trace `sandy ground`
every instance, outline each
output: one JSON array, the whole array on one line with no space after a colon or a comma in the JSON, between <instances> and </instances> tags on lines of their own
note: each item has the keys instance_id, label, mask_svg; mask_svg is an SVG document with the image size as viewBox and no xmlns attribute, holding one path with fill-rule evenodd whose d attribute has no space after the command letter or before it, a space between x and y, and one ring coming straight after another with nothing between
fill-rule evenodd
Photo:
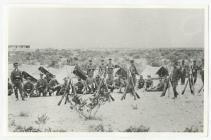
<instances>
[{"instance_id":1,"label":"sandy ground","mask_svg":"<svg viewBox=\"0 0 211 140\"><path fill-rule=\"evenodd\" d=\"M190 128L193 126L199 130L197 131L203 131L203 123L204 99L203 92L199 95L191 95L188 87L184 95L180 95L176 100L171 99L173 95L172 94L172 89L168 90L165 97L160 97L161 92L144 92L141 90L137 90L138 94L140 95L141 99L134 101L132 96L127 95L126 100L122 101L120 99L122 95L115 92L111 94L115 98L115 102L108 102L102 106L97 113L94 119L89 119L87 120L82 117L75 111L70 109L70 105L69 104L58 106L57 104L61 97L51 96L53 97L45 97L29 98L25 101L16 101L14 94L8 97L8 111L9 127L9 131L14 131L17 126L28 127L33 126L31 127L42 129L42 130L50 128L55 131L59 130L79 132L90 131L96 131L96 127L100 125L104 126L104 131L124 131L130 127L138 127L142 125L148 128L150 128L149 131L154 132L183 132L186 128ZM36 120L38 120L38 116L44 115L42 114L46 114L49 118L46 122L46 124L40 125L36 124ZM202 84L201 80L199 79L196 84L195 90L198 91ZM184 86L179 85L178 90L180 94Z\"/></svg>"},{"instance_id":2,"label":"sandy ground","mask_svg":"<svg viewBox=\"0 0 211 140\"><path fill-rule=\"evenodd\" d=\"M202 127L203 121L203 96L193 96L189 94L181 96L178 99L174 100L167 96L163 98L159 97L160 93L156 92L150 93L144 92L138 94L141 95L141 99L136 101L128 94L125 101L120 101L121 95L113 92L113 96L117 99L113 102L109 102L102 106L99 110L96 115L96 119L86 120L82 117L75 111L70 109L68 104L59 106L57 104L61 97L48 97L30 98L25 101L16 101L14 96L9 97L9 121L13 120L18 127L18 125L27 127L32 126L36 128L41 128L35 122L40 115L46 114L49 118L46 124L41 127L47 128L51 128L55 130L76 131L94 131L91 127L101 124L107 129L112 129L112 131L123 131L130 127L137 127L141 125L145 126L150 128L150 131L157 132L174 132L183 131L187 128L194 126L198 128ZM14 127L10 127L10 131L13 131ZM26 116L22 116L21 113L26 114ZM137 108L133 106L137 105Z\"/></svg>"}]
</instances>

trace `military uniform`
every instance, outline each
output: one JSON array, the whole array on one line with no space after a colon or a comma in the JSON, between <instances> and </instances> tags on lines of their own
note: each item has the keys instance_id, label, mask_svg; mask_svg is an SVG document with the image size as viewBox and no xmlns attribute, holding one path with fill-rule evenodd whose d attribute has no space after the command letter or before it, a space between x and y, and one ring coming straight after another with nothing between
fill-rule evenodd
<instances>
[{"instance_id":1,"label":"military uniform","mask_svg":"<svg viewBox=\"0 0 211 140\"><path fill-rule=\"evenodd\" d=\"M204 61L202 61L202 64L200 66L200 73L203 84L204 84Z\"/></svg>"},{"instance_id":2,"label":"military uniform","mask_svg":"<svg viewBox=\"0 0 211 140\"><path fill-rule=\"evenodd\" d=\"M87 75L91 75L89 76L92 77L94 76L95 66L93 64L89 64L87 67Z\"/></svg>"},{"instance_id":3,"label":"military uniform","mask_svg":"<svg viewBox=\"0 0 211 140\"><path fill-rule=\"evenodd\" d=\"M180 78L181 74L180 67L179 69L176 65L178 64L176 63L173 69L171 78L172 88L173 86L174 97L175 99L178 95L178 93L176 89L178 85L178 82Z\"/></svg>"},{"instance_id":4,"label":"military uniform","mask_svg":"<svg viewBox=\"0 0 211 140\"><path fill-rule=\"evenodd\" d=\"M95 84L97 88L100 84L101 80L100 76L97 76L95 79Z\"/></svg>"},{"instance_id":5,"label":"military uniform","mask_svg":"<svg viewBox=\"0 0 211 140\"><path fill-rule=\"evenodd\" d=\"M149 90L153 85L153 80L152 82L151 77L148 77L148 79L146 79L145 83L146 87L145 85L145 90Z\"/></svg>"},{"instance_id":6,"label":"military uniform","mask_svg":"<svg viewBox=\"0 0 211 140\"><path fill-rule=\"evenodd\" d=\"M16 98L18 101L18 90L21 96L22 100L24 100L23 89L22 85L23 81L22 74L20 70L16 69L14 69L11 74L11 82L12 82L15 93Z\"/></svg>"},{"instance_id":7,"label":"military uniform","mask_svg":"<svg viewBox=\"0 0 211 140\"><path fill-rule=\"evenodd\" d=\"M32 95L34 90L34 86L32 82L28 81L24 84L24 86L23 87L25 95L27 95L31 96Z\"/></svg>"},{"instance_id":8,"label":"military uniform","mask_svg":"<svg viewBox=\"0 0 211 140\"><path fill-rule=\"evenodd\" d=\"M186 64L185 66L184 61L181 66L181 84L184 85L185 83L185 79L187 74L186 73Z\"/></svg>"},{"instance_id":9,"label":"military uniform","mask_svg":"<svg viewBox=\"0 0 211 140\"><path fill-rule=\"evenodd\" d=\"M40 97L42 92L43 96L46 96L47 92L47 88L48 84L46 79L39 79L37 83L36 88L38 93L38 97L39 95Z\"/></svg>"},{"instance_id":10,"label":"military uniform","mask_svg":"<svg viewBox=\"0 0 211 140\"><path fill-rule=\"evenodd\" d=\"M113 82L114 84L113 79L108 78L107 77L106 82L108 89L110 89L111 92L113 92L114 88Z\"/></svg>"},{"instance_id":11,"label":"military uniform","mask_svg":"<svg viewBox=\"0 0 211 140\"><path fill-rule=\"evenodd\" d=\"M142 76L141 78L140 76L140 79L138 81L138 88L140 89L144 87L145 81Z\"/></svg>"},{"instance_id":12,"label":"military uniform","mask_svg":"<svg viewBox=\"0 0 211 140\"><path fill-rule=\"evenodd\" d=\"M76 93L79 94L83 94L83 91L84 85L80 79L75 85L76 89Z\"/></svg>"},{"instance_id":13,"label":"military uniform","mask_svg":"<svg viewBox=\"0 0 211 140\"><path fill-rule=\"evenodd\" d=\"M197 78L198 67L195 62L191 67L192 74L193 76L193 81L195 85Z\"/></svg>"},{"instance_id":14,"label":"military uniform","mask_svg":"<svg viewBox=\"0 0 211 140\"><path fill-rule=\"evenodd\" d=\"M59 84L57 80L55 79L51 79L49 82L48 86L48 90L50 97L52 94L52 93L56 91L56 95L58 95L61 88L61 86L59 86Z\"/></svg>"},{"instance_id":15,"label":"military uniform","mask_svg":"<svg viewBox=\"0 0 211 140\"><path fill-rule=\"evenodd\" d=\"M68 92L69 92L70 88L69 83L67 78L65 76L64 81L64 83L63 83L59 92L57 95L57 96L62 95Z\"/></svg>"},{"instance_id":16,"label":"military uniform","mask_svg":"<svg viewBox=\"0 0 211 140\"><path fill-rule=\"evenodd\" d=\"M99 75L101 76L105 76L106 74L106 66L103 62L99 67Z\"/></svg>"},{"instance_id":17,"label":"military uniform","mask_svg":"<svg viewBox=\"0 0 211 140\"><path fill-rule=\"evenodd\" d=\"M87 93L94 93L95 89L96 89L95 85L95 81L92 77L88 77L86 80L86 85Z\"/></svg>"},{"instance_id":18,"label":"military uniform","mask_svg":"<svg viewBox=\"0 0 211 140\"><path fill-rule=\"evenodd\" d=\"M110 63L108 64L107 65L107 72L106 73L108 74L108 78L112 79L113 81L113 79L114 65Z\"/></svg>"},{"instance_id":19,"label":"military uniform","mask_svg":"<svg viewBox=\"0 0 211 140\"><path fill-rule=\"evenodd\" d=\"M135 87L136 84L136 73L138 75L137 69L136 68L134 64L134 62L135 61L131 60L131 67L130 65L129 70L131 74L133 81Z\"/></svg>"},{"instance_id":20,"label":"military uniform","mask_svg":"<svg viewBox=\"0 0 211 140\"><path fill-rule=\"evenodd\" d=\"M163 82L164 86L163 84L163 88L162 92L161 97L164 96L165 96L166 92L169 87L169 77L165 76L167 77L164 77Z\"/></svg>"}]
</instances>

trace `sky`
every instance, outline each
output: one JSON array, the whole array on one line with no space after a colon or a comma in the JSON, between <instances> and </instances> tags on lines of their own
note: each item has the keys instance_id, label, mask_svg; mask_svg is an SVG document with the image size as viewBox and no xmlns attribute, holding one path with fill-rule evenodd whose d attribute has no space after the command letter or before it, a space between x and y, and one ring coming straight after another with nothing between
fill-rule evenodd
<instances>
[{"instance_id":1,"label":"sky","mask_svg":"<svg viewBox=\"0 0 211 140\"><path fill-rule=\"evenodd\" d=\"M141 48L169 48L173 47L180 48L204 48L204 9L171 9L129 8L51 8L26 8L14 7L9 9L8 16L8 45L19 45L26 44L31 45L31 48L53 48L57 49L86 48L130 48L134 49Z\"/></svg>"}]
</instances>

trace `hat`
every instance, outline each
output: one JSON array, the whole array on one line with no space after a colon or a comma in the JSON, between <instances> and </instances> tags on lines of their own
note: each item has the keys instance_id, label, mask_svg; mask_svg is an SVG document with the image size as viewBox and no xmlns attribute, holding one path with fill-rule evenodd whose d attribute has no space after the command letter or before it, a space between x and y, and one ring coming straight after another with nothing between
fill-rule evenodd
<instances>
[{"instance_id":1,"label":"hat","mask_svg":"<svg viewBox=\"0 0 211 140\"><path fill-rule=\"evenodd\" d=\"M112 60L110 57L109 60Z\"/></svg>"},{"instance_id":2,"label":"hat","mask_svg":"<svg viewBox=\"0 0 211 140\"><path fill-rule=\"evenodd\" d=\"M12 64L14 65L14 66L19 64L16 62Z\"/></svg>"},{"instance_id":3,"label":"hat","mask_svg":"<svg viewBox=\"0 0 211 140\"><path fill-rule=\"evenodd\" d=\"M134 63L134 60L130 60L131 63Z\"/></svg>"}]
</instances>

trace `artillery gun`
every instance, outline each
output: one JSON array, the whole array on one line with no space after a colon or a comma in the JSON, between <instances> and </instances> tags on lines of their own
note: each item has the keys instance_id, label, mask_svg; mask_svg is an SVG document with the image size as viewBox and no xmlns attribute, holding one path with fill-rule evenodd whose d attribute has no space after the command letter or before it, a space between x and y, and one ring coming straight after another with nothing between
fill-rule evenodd
<instances>
[{"instance_id":1,"label":"artillery gun","mask_svg":"<svg viewBox=\"0 0 211 140\"><path fill-rule=\"evenodd\" d=\"M26 79L29 77L32 82L36 83L38 80L25 71L22 71L23 78Z\"/></svg>"}]
</instances>

